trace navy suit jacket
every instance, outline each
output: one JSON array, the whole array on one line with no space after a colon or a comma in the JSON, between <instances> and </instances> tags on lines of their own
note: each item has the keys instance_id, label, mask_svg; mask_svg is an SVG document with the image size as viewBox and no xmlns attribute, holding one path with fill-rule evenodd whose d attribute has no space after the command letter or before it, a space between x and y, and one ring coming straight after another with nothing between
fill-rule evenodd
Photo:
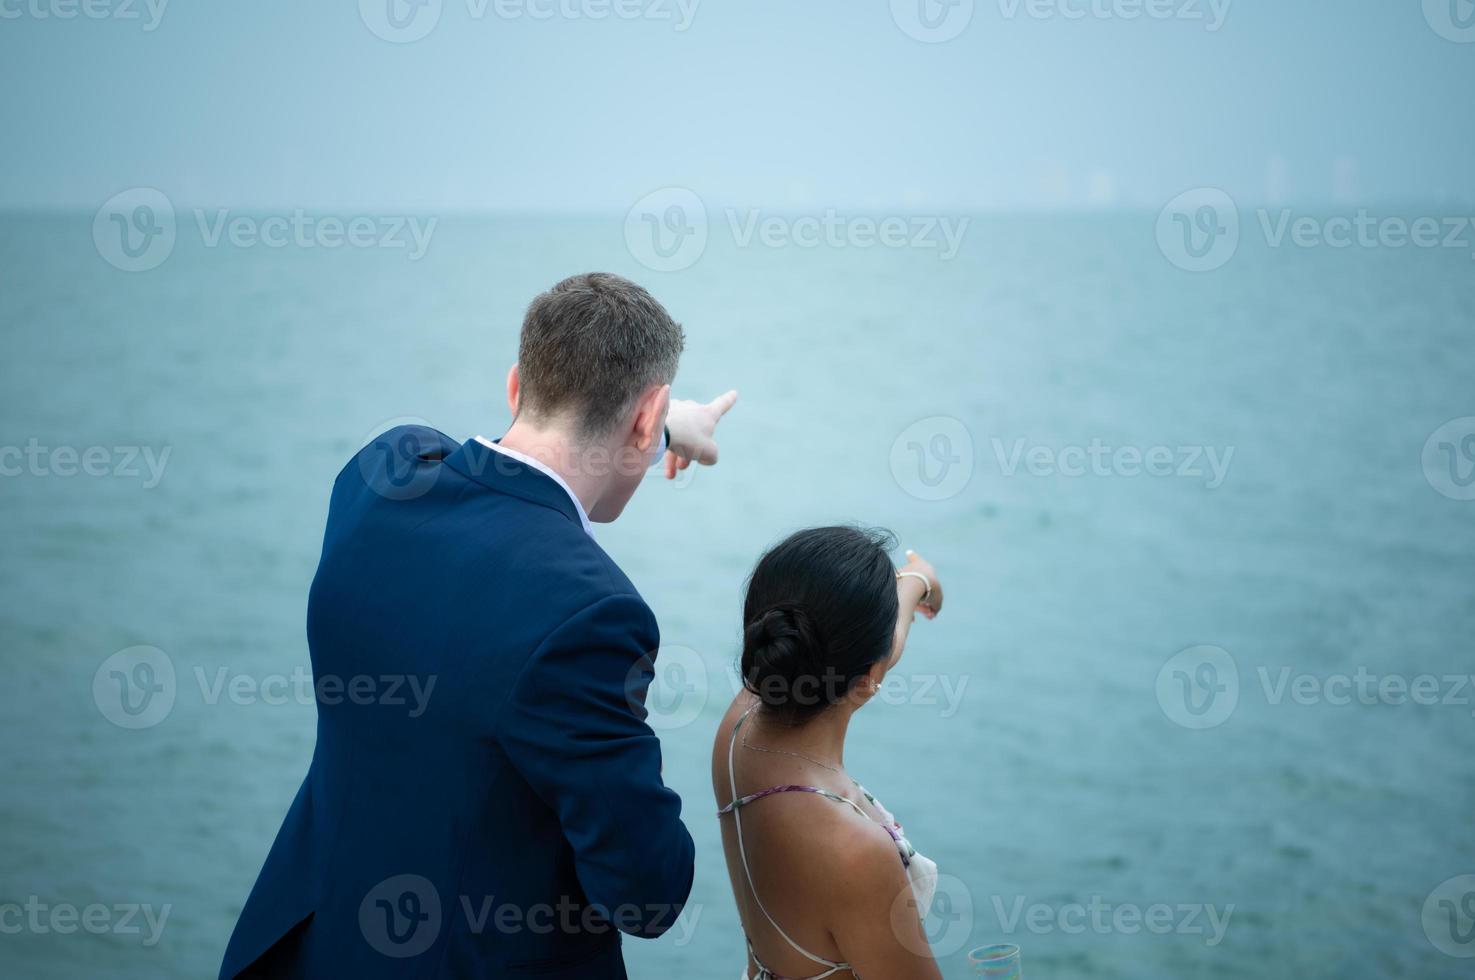
<instances>
[{"instance_id":1,"label":"navy suit jacket","mask_svg":"<svg viewBox=\"0 0 1475 980\"><path fill-rule=\"evenodd\" d=\"M387 431L358 453L334 483L320 563L309 594L307 630L318 704L317 742L311 764L230 938L220 977L458 977L623 978L620 933L656 937L672 924L691 890L695 848L680 818L680 799L661 782L659 742L645 720L644 702L659 638L654 616L624 574L584 530L568 493L547 475L472 441L459 445L434 429L410 425Z\"/></svg>"}]
</instances>

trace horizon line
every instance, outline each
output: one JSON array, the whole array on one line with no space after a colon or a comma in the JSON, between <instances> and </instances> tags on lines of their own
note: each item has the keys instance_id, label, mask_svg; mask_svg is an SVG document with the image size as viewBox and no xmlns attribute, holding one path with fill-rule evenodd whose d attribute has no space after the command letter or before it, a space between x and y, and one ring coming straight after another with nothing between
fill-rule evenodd
<instances>
[{"instance_id":1,"label":"horizon line","mask_svg":"<svg viewBox=\"0 0 1475 980\"><path fill-rule=\"evenodd\" d=\"M1137 202L1044 204L1040 203L1000 204L930 204L893 202L877 204L762 204L704 201L707 211L721 215L729 211L760 212L786 216L805 216L835 212L864 216L1003 216L1136 214L1160 212L1171 200L1155 204ZM520 217L553 218L625 218L634 208L502 205L358 204L330 203L312 204L170 201L176 211L232 211L248 214L303 214L331 216ZM1475 200L1427 197L1386 197L1357 201L1314 199L1294 201L1239 200L1229 197L1241 211L1311 211L1343 213L1360 209L1468 209L1475 213ZM0 214L50 216L96 214L104 204L37 204L0 201Z\"/></svg>"}]
</instances>

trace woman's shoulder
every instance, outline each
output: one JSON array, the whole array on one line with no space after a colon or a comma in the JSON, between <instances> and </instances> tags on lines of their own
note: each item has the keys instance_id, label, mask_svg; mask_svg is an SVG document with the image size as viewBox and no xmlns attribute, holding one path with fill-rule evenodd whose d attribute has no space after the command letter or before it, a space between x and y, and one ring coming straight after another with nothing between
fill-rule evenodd
<instances>
[{"instance_id":1,"label":"woman's shoulder","mask_svg":"<svg viewBox=\"0 0 1475 980\"><path fill-rule=\"evenodd\" d=\"M744 808L744 824L772 857L788 866L807 868L823 872L816 876L822 880L832 880L831 871L840 870L846 877L887 880L906 874L895 842L886 829L859 809L857 801L848 799L839 786L814 786L778 783L787 788L764 797L756 806Z\"/></svg>"},{"instance_id":2,"label":"woman's shoulder","mask_svg":"<svg viewBox=\"0 0 1475 980\"><path fill-rule=\"evenodd\" d=\"M825 920L833 925L836 920L885 911L908 886L906 869L901 861L894 841L881 826L844 804L809 794L778 794L770 808L762 836L765 859L786 870L784 874L800 905L816 905L826 909Z\"/></svg>"},{"instance_id":3,"label":"woman's shoulder","mask_svg":"<svg viewBox=\"0 0 1475 980\"><path fill-rule=\"evenodd\" d=\"M827 865L842 869L857 869L876 867L904 874L905 868L900 859L895 841L881 825L851 806L828 797L817 799L810 795L810 807L803 807L800 800L793 800L789 813L791 825L786 836L813 854L823 856Z\"/></svg>"}]
</instances>

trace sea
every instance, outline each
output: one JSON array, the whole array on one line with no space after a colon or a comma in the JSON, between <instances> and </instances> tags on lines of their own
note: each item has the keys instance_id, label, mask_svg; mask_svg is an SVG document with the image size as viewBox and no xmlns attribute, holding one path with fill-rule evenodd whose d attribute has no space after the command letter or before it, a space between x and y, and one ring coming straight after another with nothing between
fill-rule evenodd
<instances>
[{"instance_id":1,"label":"sea","mask_svg":"<svg viewBox=\"0 0 1475 980\"><path fill-rule=\"evenodd\" d=\"M624 941L632 977L736 978L744 945L721 854L708 762L715 725L735 692L743 581L764 548L798 527L847 522L884 527L935 565L947 596L941 616L915 625L905 657L853 724L846 760L942 872L927 932L946 978L970 977L969 949L1017 944L1028 979L1459 977L1475 969L1475 299L1472 249L1275 236L1276 215L1243 214L1235 242L1181 248L1157 211L957 214L955 248L922 230L929 216L901 216L907 234L825 233L791 215L767 230L715 212L696 246L653 250L627 215L421 214L424 249L377 214L354 243L317 233L255 236L277 214L248 213L242 234L218 234L217 210L179 208L165 257L119 253L107 217L78 211L0 214L0 612L0 975L30 979L214 977L233 925L314 749L304 612L334 475L374 434L418 420L461 439L506 428L505 378L528 300L569 273L610 270L645 284L686 330L676 397L707 399L735 387L741 398L720 426L720 462L643 484L624 516L595 534L655 609L663 640L650 714L697 850L696 881L682 921L664 939Z\"/></svg>"}]
</instances>

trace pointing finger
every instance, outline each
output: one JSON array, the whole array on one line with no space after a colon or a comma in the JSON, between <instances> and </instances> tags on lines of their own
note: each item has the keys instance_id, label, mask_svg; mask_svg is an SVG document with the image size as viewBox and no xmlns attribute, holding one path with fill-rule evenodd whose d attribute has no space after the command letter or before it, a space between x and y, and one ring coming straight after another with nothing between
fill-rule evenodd
<instances>
[{"instance_id":1,"label":"pointing finger","mask_svg":"<svg viewBox=\"0 0 1475 980\"><path fill-rule=\"evenodd\" d=\"M731 409L738 399L738 392L735 390L730 390L712 400L708 405L719 419Z\"/></svg>"}]
</instances>

